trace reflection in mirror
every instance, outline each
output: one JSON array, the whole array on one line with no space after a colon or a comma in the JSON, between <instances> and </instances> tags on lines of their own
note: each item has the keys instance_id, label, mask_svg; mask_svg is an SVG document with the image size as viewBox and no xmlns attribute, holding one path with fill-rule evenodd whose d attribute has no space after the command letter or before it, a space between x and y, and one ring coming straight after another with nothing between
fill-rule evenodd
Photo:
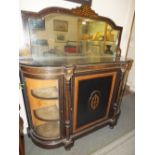
<instances>
[{"instance_id":1,"label":"reflection in mirror","mask_svg":"<svg viewBox=\"0 0 155 155\"><path fill-rule=\"evenodd\" d=\"M114 29L107 23L103 21L99 21L86 18L68 15L55 13L50 13L52 14L47 15L42 18L32 17L28 19L28 26L30 38L30 46L29 48L31 52L32 57L34 60L51 59L59 59L80 58L104 56L108 56L112 57L115 56L116 51L118 47L118 42L120 31Z\"/></svg>"}]
</instances>

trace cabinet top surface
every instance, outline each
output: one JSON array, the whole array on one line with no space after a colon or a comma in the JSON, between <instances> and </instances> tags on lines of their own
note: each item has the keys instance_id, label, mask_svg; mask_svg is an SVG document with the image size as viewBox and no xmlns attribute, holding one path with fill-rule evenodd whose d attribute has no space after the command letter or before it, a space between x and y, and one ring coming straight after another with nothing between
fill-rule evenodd
<instances>
[{"instance_id":1,"label":"cabinet top surface","mask_svg":"<svg viewBox=\"0 0 155 155\"><path fill-rule=\"evenodd\" d=\"M76 56L76 58L72 59L74 58L67 58L48 60L42 60L38 61L31 59L22 59L18 62L20 62L20 65L24 65L38 67L61 67L65 66L67 67L75 65L81 65L88 66L86 65L108 64L116 64L123 63L129 60L129 59L122 58L119 60L115 59L117 58L111 57L88 57L90 58L81 57L77 58Z\"/></svg>"}]
</instances>

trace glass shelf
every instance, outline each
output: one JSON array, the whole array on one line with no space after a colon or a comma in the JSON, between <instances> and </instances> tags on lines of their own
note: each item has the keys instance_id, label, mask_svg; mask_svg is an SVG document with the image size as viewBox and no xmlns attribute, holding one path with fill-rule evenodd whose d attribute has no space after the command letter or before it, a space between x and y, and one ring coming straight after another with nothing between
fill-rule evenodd
<instances>
[{"instance_id":1,"label":"glass shelf","mask_svg":"<svg viewBox=\"0 0 155 155\"><path fill-rule=\"evenodd\" d=\"M48 87L44 88L32 89L31 92L32 96L37 97L35 98L46 99L58 99L58 89L55 87Z\"/></svg>"},{"instance_id":2,"label":"glass shelf","mask_svg":"<svg viewBox=\"0 0 155 155\"><path fill-rule=\"evenodd\" d=\"M40 125L36 126L35 129L35 130L37 134L45 139L58 138L60 137L60 125L59 121L53 121L55 122L50 122Z\"/></svg>"},{"instance_id":3,"label":"glass shelf","mask_svg":"<svg viewBox=\"0 0 155 155\"><path fill-rule=\"evenodd\" d=\"M57 106L55 105L51 106L45 107L35 110L34 109L34 113L35 117L36 117L41 120L46 121L56 121L57 120L58 122L59 118L59 110Z\"/></svg>"}]
</instances>

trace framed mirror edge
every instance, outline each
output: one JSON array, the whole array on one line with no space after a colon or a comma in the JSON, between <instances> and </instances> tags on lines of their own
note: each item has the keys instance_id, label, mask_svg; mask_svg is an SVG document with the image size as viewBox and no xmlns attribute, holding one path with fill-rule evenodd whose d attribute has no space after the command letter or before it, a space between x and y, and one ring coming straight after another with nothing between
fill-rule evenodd
<instances>
[{"instance_id":1,"label":"framed mirror edge","mask_svg":"<svg viewBox=\"0 0 155 155\"><path fill-rule=\"evenodd\" d=\"M123 28L124 27L118 26L117 26L113 20L107 17L101 16L97 14L94 10L92 10L90 6L86 4L85 4L75 8L70 9L59 7L48 7L41 10L37 12L22 10L21 11L22 18L24 31L25 33L26 38L29 38L29 34L26 32L30 31L28 29L28 18L32 17L33 18L43 18L51 13L62 13L66 15L71 15L79 17L86 18L98 21L105 22L110 25L113 29L119 31L119 34L117 46L118 51L120 51L120 45L121 39ZM26 43L30 44L28 39L26 39ZM116 55L117 57L117 53L116 51ZM119 53L119 57L121 56Z\"/></svg>"}]
</instances>

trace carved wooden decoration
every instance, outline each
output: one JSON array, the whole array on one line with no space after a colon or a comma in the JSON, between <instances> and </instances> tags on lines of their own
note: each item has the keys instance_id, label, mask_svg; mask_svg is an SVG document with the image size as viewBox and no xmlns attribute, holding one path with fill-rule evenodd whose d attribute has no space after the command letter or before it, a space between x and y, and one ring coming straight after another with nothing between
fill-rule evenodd
<instances>
[{"instance_id":1,"label":"carved wooden decoration","mask_svg":"<svg viewBox=\"0 0 155 155\"><path fill-rule=\"evenodd\" d=\"M82 5L82 6L71 10L71 12L77 16L82 16L90 18L98 18L98 14L94 13L96 12L92 10L89 5Z\"/></svg>"}]
</instances>

